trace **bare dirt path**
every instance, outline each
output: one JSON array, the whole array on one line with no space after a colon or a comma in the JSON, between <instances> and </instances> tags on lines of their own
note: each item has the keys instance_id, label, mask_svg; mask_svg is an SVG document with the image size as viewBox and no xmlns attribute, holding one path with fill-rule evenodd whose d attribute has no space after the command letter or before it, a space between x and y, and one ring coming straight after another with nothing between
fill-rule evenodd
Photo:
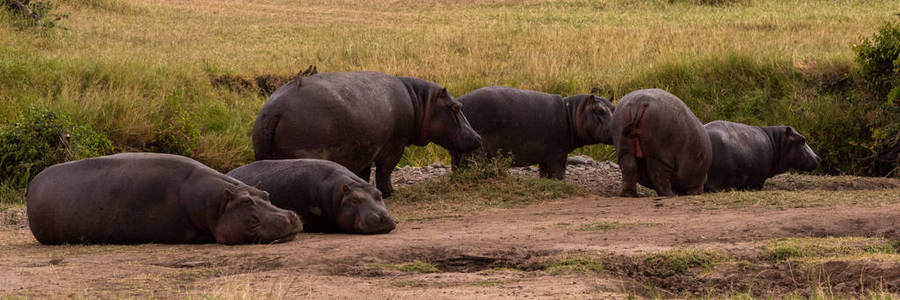
<instances>
[{"instance_id":1,"label":"bare dirt path","mask_svg":"<svg viewBox=\"0 0 900 300\"><path fill-rule=\"evenodd\" d=\"M90 296L215 297L238 298L316 296L366 298L479 298L522 298L599 297L703 295L704 291L716 294L750 291L751 295L801 290L805 285L786 275L790 271L777 264L756 261L764 242L772 238L822 236L877 236L899 241L900 201L872 206L833 206L802 208L715 208L680 198L622 198L591 195L508 209L491 209L467 216L401 223L393 233L375 236L302 234L292 242L270 245L225 246L219 245L39 246L25 227L5 226L0 233L0 295L69 297ZM712 273L693 277L641 268L642 256L667 249L684 247L710 249L754 263L744 268L737 262L716 267ZM873 272L855 274L857 282L881 281L881 289L896 292L900 285L900 265L896 262L865 262L863 267ZM547 267L564 257L596 256L604 266L601 272L555 272ZM436 269L414 271L417 262ZM833 267L857 272L859 265ZM898 189L888 189L883 191L900 197ZM860 287L846 286L849 293Z\"/></svg>"}]
</instances>

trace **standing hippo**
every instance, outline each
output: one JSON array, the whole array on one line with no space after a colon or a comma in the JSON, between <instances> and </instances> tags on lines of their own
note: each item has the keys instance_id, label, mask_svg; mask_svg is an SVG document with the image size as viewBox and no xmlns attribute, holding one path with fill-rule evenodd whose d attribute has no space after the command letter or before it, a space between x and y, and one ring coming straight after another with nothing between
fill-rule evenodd
<instances>
[{"instance_id":1,"label":"standing hippo","mask_svg":"<svg viewBox=\"0 0 900 300\"><path fill-rule=\"evenodd\" d=\"M479 147L481 138L470 126L461 110L461 105L443 88L431 82L415 78L394 76L373 72L338 72L317 74L292 81L277 89L260 111L254 125L252 137L256 160L299 158L316 158L330 160L345 166L360 177L368 181L372 163L376 168L376 185L386 198L392 193L390 178L394 168L400 160L407 145L425 146L430 141L450 150L467 152Z\"/></svg>"},{"instance_id":2,"label":"standing hippo","mask_svg":"<svg viewBox=\"0 0 900 300\"><path fill-rule=\"evenodd\" d=\"M395 224L382 199L381 194L376 188L341 165L330 161L315 159L292 159L290 160L269 160L257 161L230 171L228 175L247 183L259 184L260 188L270 193L271 202L276 206L296 212L301 216L304 232L318 232L333 233L338 232L372 234L391 232L395 228Z\"/></svg>"},{"instance_id":3,"label":"standing hippo","mask_svg":"<svg viewBox=\"0 0 900 300\"><path fill-rule=\"evenodd\" d=\"M636 196L636 182L655 190L659 196L671 196L675 194L701 194L712 159L712 151L709 138L699 120L679 98L661 89L645 89L631 92L620 99L613 116L610 128L622 173L622 196Z\"/></svg>"},{"instance_id":4,"label":"standing hippo","mask_svg":"<svg viewBox=\"0 0 900 300\"><path fill-rule=\"evenodd\" d=\"M607 128L614 108L608 100L591 95L577 95L564 98L553 94L496 86L477 89L456 99L463 104L463 111L471 125L484 141L479 151L483 154L494 155L499 150L506 154L511 154L514 161L514 166L524 166L539 164L540 176L545 178L564 179L567 154L580 147L598 143L613 144ZM465 153L450 150L453 166L458 167L462 162Z\"/></svg>"},{"instance_id":5,"label":"standing hippo","mask_svg":"<svg viewBox=\"0 0 900 300\"><path fill-rule=\"evenodd\" d=\"M822 160L808 145L805 138L789 126L770 126L760 127L725 121L713 121L704 126L711 142L713 151L713 161L708 173L708 179L705 185L706 191L720 191L729 189L748 190L758 190L762 188L766 179L785 172L790 169L796 169L804 171L814 170Z\"/></svg>"},{"instance_id":6,"label":"standing hippo","mask_svg":"<svg viewBox=\"0 0 900 300\"><path fill-rule=\"evenodd\" d=\"M296 213L274 207L268 202L266 193L216 171L192 159L175 155L151 153L124 153L54 165L42 171L29 183L26 195L27 215L30 229L37 240L44 244L82 243L123 244L148 243L201 243L216 242L224 244L267 243L292 239L302 226Z\"/></svg>"}]
</instances>

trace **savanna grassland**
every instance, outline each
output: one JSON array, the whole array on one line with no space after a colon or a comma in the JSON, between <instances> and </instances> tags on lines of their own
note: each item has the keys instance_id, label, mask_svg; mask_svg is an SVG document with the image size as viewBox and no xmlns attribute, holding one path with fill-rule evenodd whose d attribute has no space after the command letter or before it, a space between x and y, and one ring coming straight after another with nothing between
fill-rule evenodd
<instances>
[{"instance_id":1,"label":"savanna grassland","mask_svg":"<svg viewBox=\"0 0 900 300\"><path fill-rule=\"evenodd\" d=\"M709 1L633 1L198 1L178 2L161 1L61 0L54 12L65 16L50 30L21 27L7 11L0 16L0 123L10 125L33 104L72 114L75 120L108 137L115 150L147 150L186 154L223 171L252 160L249 132L256 114L267 96L256 83L287 78L314 63L320 71L370 70L424 78L446 86L455 96L487 85L504 85L567 95L592 92L607 97L620 97L631 90L647 87L666 88L685 100L702 120L726 119L756 124L791 124L807 135L829 164L824 170L833 173L865 174L867 170L854 164L874 151L872 123L879 120L868 101L849 102L863 96L847 80L855 66L852 45L871 35L899 9L894 1ZM411 150L404 163L424 164L448 158L437 146ZM610 158L610 147L594 146L580 150L599 158Z\"/></svg>"},{"instance_id":2,"label":"savanna grassland","mask_svg":"<svg viewBox=\"0 0 900 300\"><path fill-rule=\"evenodd\" d=\"M900 102L888 92L890 81L874 82L860 59L871 36L897 20L898 1L728 0L438 0L232 1L54 0L43 26L35 26L0 2L0 108L0 271L0 297L255 299L262 298L731 298L844 298L893 299L900 293L900 181L896 178L900 148ZM404 168L395 172L396 195L386 200L399 226L386 235L299 234L294 241L271 245L39 245L30 233L24 211L24 186L41 168L57 162L123 151L153 151L187 155L223 172L253 160L250 133L256 114L272 90L312 64L321 72L369 70L428 79L459 95L487 85L504 85L566 95L588 93L616 99L637 88L662 87L681 97L703 122L724 119L756 125L788 124L795 127L826 162L813 174L784 174L769 181L763 191L738 191L659 199L643 188L640 198L618 198L618 167L604 162L568 166L566 181L535 179L527 168L505 173L502 165L451 174L441 167ZM444 149L431 145L408 148L401 165L420 166L450 161ZM575 151L602 161L614 158L610 146L594 145Z\"/></svg>"}]
</instances>

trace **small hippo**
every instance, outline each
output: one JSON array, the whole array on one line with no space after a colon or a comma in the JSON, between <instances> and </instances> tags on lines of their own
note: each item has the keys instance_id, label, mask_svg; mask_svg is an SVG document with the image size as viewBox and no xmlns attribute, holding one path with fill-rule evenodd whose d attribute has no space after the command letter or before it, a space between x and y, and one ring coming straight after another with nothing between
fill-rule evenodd
<instances>
[{"instance_id":1,"label":"small hippo","mask_svg":"<svg viewBox=\"0 0 900 300\"><path fill-rule=\"evenodd\" d=\"M661 89L645 89L631 92L620 99L613 115L610 131L614 141L623 179L621 196L636 196L636 182L655 190L659 196L671 196L675 194L701 194L712 159L712 151L710 141L700 121L679 98Z\"/></svg>"},{"instance_id":2,"label":"small hippo","mask_svg":"<svg viewBox=\"0 0 900 300\"><path fill-rule=\"evenodd\" d=\"M767 179L791 169L810 171L818 167L822 160L808 145L805 138L789 126L770 126L760 127L725 121L714 121L703 125L711 141L713 152L713 161L708 173L705 189L713 192L731 189L746 190L760 190Z\"/></svg>"},{"instance_id":3,"label":"small hippo","mask_svg":"<svg viewBox=\"0 0 900 300\"><path fill-rule=\"evenodd\" d=\"M291 81L277 89L260 111L254 125L252 139L256 160L302 158L314 158L331 160L344 166L368 182L373 162L376 168L376 186L386 198L392 193L391 173L402 157L405 147L409 145L423 146L432 141L449 150L468 152L479 147L481 138L471 127L461 110L461 105L443 88L431 82L415 78L394 76L373 72L336 72L316 74Z\"/></svg>"},{"instance_id":4,"label":"small hippo","mask_svg":"<svg viewBox=\"0 0 900 300\"><path fill-rule=\"evenodd\" d=\"M87 243L116 244L157 243L204 243L215 242L226 244L267 243L290 240L302 229L299 217L293 212L277 208L268 202L266 193L216 171L194 160L176 155L152 153L124 153L57 164L42 171L28 184L26 195L27 215L30 229L37 240L42 244Z\"/></svg>"},{"instance_id":5,"label":"small hippo","mask_svg":"<svg viewBox=\"0 0 900 300\"><path fill-rule=\"evenodd\" d=\"M493 86L479 89L456 98L463 106L463 111L471 125L482 138L483 144L478 151L485 155L495 155L499 150L505 154L511 154L515 166L526 166L539 163L540 177L559 179L564 179L567 154L582 146L600 143L613 144L607 128L615 107L608 100L591 95L577 95L564 98L558 95L506 87ZM453 167L459 167L467 153L450 150Z\"/></svg>"},{"instance_id":6,"label":"small hippo","mask_svg":"<svg viewBox=\"0 0 900 300\"><path fill-rule=\"evenodd\" d=\"M292 210L301 216L304 232L320 232L331 233L340 232L370 234L387 233L395 229L395 224L382 199L381 194L376 188L341 165L330 161L315 159L292 159L288 160L269 160L257 161L230 171L228 175L247 183L259 184L260 188L270 193L270 198L273 204L281 208Z\"/></svg>"}]
</instances>

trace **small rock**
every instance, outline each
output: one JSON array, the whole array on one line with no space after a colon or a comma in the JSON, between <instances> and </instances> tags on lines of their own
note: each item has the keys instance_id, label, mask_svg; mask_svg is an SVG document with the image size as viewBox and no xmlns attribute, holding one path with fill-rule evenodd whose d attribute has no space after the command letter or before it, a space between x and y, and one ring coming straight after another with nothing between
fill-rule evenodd
<instances>
[{"instance_id":1,"label":"small rock","mask_svg":"<svg viewBox=\"0 0 900 300\"><path fill-rule=\"evenodd\" d=\"M448 167L442 163L438 162L435 162L428 166L432 168L443 169Z\"/></svg>"},{"instance_id":2,"label":"small rock","mask_svg":"<svg viewBox=\"0 0 900 300\"><path fill-rule=\"evenodd\" d=\"M595 162L592 158L585 155L580 155L576 156L572 156L567 158L567 164L578 165L592 164Z\"/></svg>"}]
</instances>

